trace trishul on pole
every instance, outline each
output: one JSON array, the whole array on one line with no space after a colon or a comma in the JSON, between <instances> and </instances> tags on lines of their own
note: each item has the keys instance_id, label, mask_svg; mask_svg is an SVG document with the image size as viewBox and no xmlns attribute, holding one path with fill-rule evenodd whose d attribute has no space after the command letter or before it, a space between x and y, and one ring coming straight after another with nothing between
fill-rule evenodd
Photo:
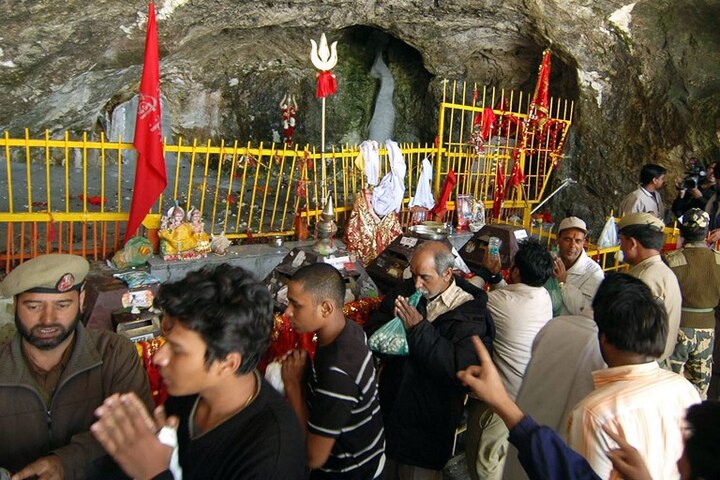
<instances>
[{"instance_id":1,"label":"trishul on pole","mask_svg":"<svg viewBox=\"0 0 720 480\"><path fill-rule=\"evenodd\" d=\"M321 130L321 161L322 167L321 171L322 179L322 184L321 188L323 203L327 197L327 180L325 156L326 104L325 97L335 94L337 90L337 82L335 76L331 71L336 65L338 60L337 53L337 42L333 42L329 48L324 32L321 36L319 47L315 41L311 39L311 52L310 57L313 64L320 72L317 78L317 86L316 97L322 99Z\"/></svg>"}]
</instances>

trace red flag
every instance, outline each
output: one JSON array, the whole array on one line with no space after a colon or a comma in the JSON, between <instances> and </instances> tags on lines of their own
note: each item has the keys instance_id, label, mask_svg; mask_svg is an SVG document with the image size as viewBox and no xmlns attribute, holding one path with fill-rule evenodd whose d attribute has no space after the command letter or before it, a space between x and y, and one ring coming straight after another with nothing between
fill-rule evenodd
<instances>
[{"instance_id":1,"label":"red flag","mask_svg":"<svg viewBox=\"0 0 720 480\"><path fill-rule=\"evenodd\" d=\"M154 3L150 3L149 8L144 63L140 88L134 141L137 157L133 194L128 222L124 240L125 243L135 234L143 220L167 185L167 181L162 140L159 77L159 53Z\"/></svg>"},{"instance_id":2,"label":"red flag","mask_svg":"<svg viewBox=\"0 0 720 480\"><path fill-rule=\"evenodd\" d=\"M486 107L483 111L476 114L473 123L473 127L478 129L480 137L484 143L490 138L492 129L495 127L496 120L496 116L492 108Z\"/></svg>"},{"instance_id":3,"label":"red flag","mask_svg":"<svg viewBox=\"0 0 720 480\"><path fill-rule=\"evenodd\" d=\"M493 202L493 219L499 219L499 215L502 207L502 203L504 199L505 191L505 176L504 165L501 160L497 165Z\"/></svg>"},{"instance_id":4,"label":"red flag","mask_svg":"<svg viewBox=\"0 0 720 480\"><path fill-rule=\"evenodd\" d=\"M520 168L519 155L516 155L514 161L509 182L510 186L514 188L519 186L525 183L526 179L524 174Z\"/></svg>"},{"instance_id":5,"label":"red flag","mask_svg":"<svg viewBox=\"0 0 720 480\"><path fill-rule=\"evenodd\" d=\"M543 57L539 69L538 78L533 97L530 104L529 115L529 120L543 127L548 114L549 104L549 82L551 67L551 51L548 49L543 52Z\"/></svg>"}]
</instances>

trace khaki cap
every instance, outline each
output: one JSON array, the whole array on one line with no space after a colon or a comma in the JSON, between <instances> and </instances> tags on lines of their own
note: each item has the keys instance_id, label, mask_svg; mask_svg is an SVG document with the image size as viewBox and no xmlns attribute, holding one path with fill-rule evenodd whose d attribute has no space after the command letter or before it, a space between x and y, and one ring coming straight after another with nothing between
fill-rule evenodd
<instances>
[{"instance_id":1,"label":"khaki cap","mask_svg":"<svg viewBox=\"0 0 720 480\"><path fill-rule=\"evenodd\" d=\"M11 271L0 284L0 296L9 298L24 292L31 291L43 293L63 293L73 289L79 289L84 281L89 269L89 262L84 258L79 256L67 254L48 254L37 257L22 264Z\"/></svg>"},{"instance_id":2,"label":"khaki cap","mask_svg":"<svg viewBox=\"0 0 720 480\"><path fill-rule=\"evenodd\" d=\"M618 224L618 228L621 230L626 227L633 225L645 225L661 231L665 228L664 222L652 214L645 212L637 212L628 214L622 217Z\"/></svg>"},{"instance_id":3,"label":"khaki cap","mask_svg":"<svg viewBox=\"0 0 720 480\"><path fill-rule=\"evenodd\" d=\"M570 228L574 228L582 231L587 235L587 227L585 222L581 219L575 216L571 216L566 218L561 221L559 226L558 233L562 232L562 231Z\"/></svg>"}]
</instances>

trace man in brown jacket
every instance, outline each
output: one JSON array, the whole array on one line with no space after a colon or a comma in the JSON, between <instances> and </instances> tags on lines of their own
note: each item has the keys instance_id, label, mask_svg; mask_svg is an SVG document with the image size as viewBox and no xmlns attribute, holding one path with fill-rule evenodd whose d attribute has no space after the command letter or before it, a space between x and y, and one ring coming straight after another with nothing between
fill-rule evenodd
<instances>
[{"instance_id":1,"label":"man in brown jacket","mask_svg":"<svg viewBox=\"0 0 720 480\"><path fill-rule=\"evenodd\" d=\"M0 283L0 296L14 298L16 335L10 342L0 347L0 465L14 473L13 479L37 478L44 480L95 478L114 478L120 471L88 429L95 419L94 411L106 397L116 392L134 391L150 407L152 403L148 382L134 346L126 339L114 333L86 330L80 322L84 292L82 287L90 266L84 258L65 254L51 254L38 257L17 267Z\"/></svg>"},{"instance_id":2,"label":"man in brown jacket","mask_svg":"<svg viewBox=\"0 0 720 480\"><path fill-rule=\"evenodd\" d=\"M678 279L682 294L681 323L674 351L668 359L669 366L677 373L682 373L698 390L702 398L706 399L712 371L715 319L714 309L720 302L720 253L707 247L705 239L710 221L709 214L695 207L684 213L680 231L685 243L684 248L667 253L667 263Z\"/></svg>"}]
</instances>

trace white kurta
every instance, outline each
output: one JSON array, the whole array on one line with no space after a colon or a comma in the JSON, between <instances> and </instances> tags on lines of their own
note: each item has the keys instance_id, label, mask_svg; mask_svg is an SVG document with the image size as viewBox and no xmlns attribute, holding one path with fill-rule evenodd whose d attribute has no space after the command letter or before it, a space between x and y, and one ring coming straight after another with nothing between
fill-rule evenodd
<instances>
[{"instance_id":1,"label":"white kurta","mask_svg":"<svg viewBox=\"0 0 720 480\"><path fill-rule=\"evenodd\" d=\"M538 332L533 345L531 359L526 369L524 378L516 401L521 410L532 417L541 425L547 425L562 436L566 436L567 418L577 403L594 390L592 372L606 367L600 352L595 320L582 316L559 316L549 322ZM528 478L517 457L517 449L510 445L503 475L503 480L523 480Z\"/></svg>"},{"instance_id":2,"label":"white kurta","mask_svg":"<svg viewBox=\"0 0 720 480\"><path fill-rule=\"evenodd\" d=\"M567 277L564 285L561 289L563 300L561 315L582 315L592 318L592 301L604 277L604 273L599 265L587 255L585 251L583 250L577 260L567 272Z\"/></svg>"}]
</instances>

